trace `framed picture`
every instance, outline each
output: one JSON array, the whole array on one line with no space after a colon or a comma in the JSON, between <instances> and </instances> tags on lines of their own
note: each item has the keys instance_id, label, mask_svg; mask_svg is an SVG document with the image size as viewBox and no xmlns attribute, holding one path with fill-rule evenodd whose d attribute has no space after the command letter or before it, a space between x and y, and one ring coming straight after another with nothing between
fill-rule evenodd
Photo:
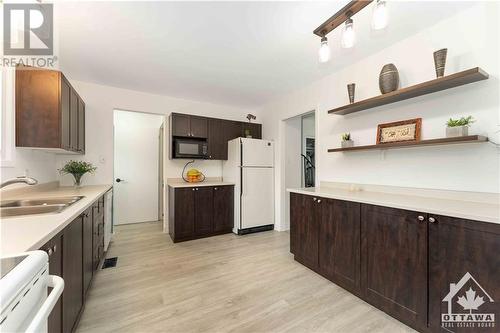
<instances>
[{"instance_id":1,"label":"framed picture","mask_svg":"<svg viewBox=\"0 0 500 333\"><path fill-rule=\"evenodd\" d=\"M377 130L377 144L393 143L397 142L414 141L419 141L421 133L421 126L422 118L417 118L413 119L388 123L383 124L379 124Z\"/></svg>"}]
</instances>

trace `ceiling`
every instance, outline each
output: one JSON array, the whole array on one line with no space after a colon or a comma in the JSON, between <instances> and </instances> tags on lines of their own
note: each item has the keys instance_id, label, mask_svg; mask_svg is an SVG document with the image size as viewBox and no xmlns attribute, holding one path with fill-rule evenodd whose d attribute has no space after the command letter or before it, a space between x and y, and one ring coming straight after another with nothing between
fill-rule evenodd
<instances>
[{"instance_id":1,"label":"ceiling","mask_svg":"<svg viewBox=\"0 0 500 333\"><path fill-rule=\"evenodd\" d=\"M257 107L277 96L301 87L333 72L339 68L376 52L470 5L469 2L404 2L389 2L390 20L387 30L375 34L370 31L370 17L373 3L353 17L358 42L352 50L340 49L339 28L328 35L332 51L332 60L326 64L319 64L317 53L320 39L311 33L317 26L346 4L348 0L327 2L110 2L58 2L55 10L56 26L59 36L59 59L61 68L72 79L194 100L247 107Z\"/></svg>"}]
</instances>

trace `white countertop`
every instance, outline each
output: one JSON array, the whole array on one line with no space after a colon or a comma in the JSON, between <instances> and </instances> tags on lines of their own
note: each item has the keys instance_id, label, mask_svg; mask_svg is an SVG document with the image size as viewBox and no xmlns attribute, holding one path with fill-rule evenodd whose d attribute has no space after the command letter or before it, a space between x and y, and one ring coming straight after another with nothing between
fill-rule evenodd
<instances>
[{"instance_id":1,"label":"white countertop","mask_svg":"<svg viewBox=\"0 0 500 333\"><path fill-rule=\"evenodd\" d=\"M53 214L25 215L23 216L2 218L0 222L0 256L38 249L76 218L94 202L111 188L111 185L96 185L94 186L84 186L78 189L71 187L60 187L45 191L30 192L23 195L19 194L6 198L2 196L2 200L7 200L20 198L24 199L35 198L41 198L67 196L83 196L85 197L59 213Z\"/></svg>"},{"instance_id":2,"label":"white countertop","mask_svg":"<svg viewBox=\"0 0 500 333\"><path fill-rule=\"evenodd\" d=\"M235 185L235 183L220 181L214 181L206 180L206 181L195 183L190 183L182 181L174 181L168 182L168 186L172 187L173 188L185 188L194 187L215 186L226 186Z\"/></svg>"},{"instance_id":3,"label":"white countertop","mask_svg":"<svg viewBox=\"0 0 500 333\"><path fill-rule=\"evenodd\" d=\"M446 216L454 217L500 224L500 204L498 203L461 200L460 199L440 198L429 196L416 195L396 193L387 193L362 190L352 191L348 189L331 187L317 187L313 188L286 189L287 191L301 194L343 200L389 207Z\"/></svg>"}]
</instances>

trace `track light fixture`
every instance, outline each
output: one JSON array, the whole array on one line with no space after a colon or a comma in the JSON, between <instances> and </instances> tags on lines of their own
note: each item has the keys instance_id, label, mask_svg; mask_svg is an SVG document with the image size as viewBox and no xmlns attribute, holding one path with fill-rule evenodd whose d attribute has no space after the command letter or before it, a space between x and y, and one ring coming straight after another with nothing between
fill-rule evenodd
<instances>
[{"instance_id":1,"label":"track light fixture","mask_svg":"<svg viewBox=\"0 0 500 333\"><path fill-rule=\"evenodd\" d=\"M372 29L376 30L380 30L385 28L387 26L388 22L388 12L385 0L377 0L377 2L373 10L372 19Z\"/></svg>"},{"instance_id":2,"label":"track light fixture","mask_svg":"<svg viewBox=\"0 0 500 333\"><path fill-rule=\"evenodd\" d=\"M328 41L326 36L324 36L321 38L321 42L319 50L319 61L322 63L328 62L330 59L330 49L328 45Z\"/></svg>"},{"instance_id":3,"label":"track light fixture","mask_svg":"<svg viewBox=\"0 0 500 333\"><path fill-rule=\"evenodd\" d=\"M350 17L345 21L345 25L342 31L342 36L341 41L343 49L344 48L351 48L354 46L355 42L355 34L354 30L353 21Z\"/></svg>"}]
</instances>

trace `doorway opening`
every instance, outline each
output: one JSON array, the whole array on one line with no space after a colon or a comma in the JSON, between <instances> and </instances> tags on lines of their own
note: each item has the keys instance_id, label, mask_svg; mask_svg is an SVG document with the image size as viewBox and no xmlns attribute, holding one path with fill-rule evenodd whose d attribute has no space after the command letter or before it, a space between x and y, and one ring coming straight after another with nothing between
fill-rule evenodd
<instances>
[{"instance_id":1,"label":"doorway opening","mask_svg":"<svg viewBox=\"0 0 500 333\"><path fill-rule=\"evenodd\" d=\"M284 140L285 140L283 172L281 195L282 198L281 203L281 216L284 217L284 229L288 229L290 220L289 211L289 195L286 191L287 188L314 187L316 183L315 174L315 166L316 124L315 111L310 111L283 121L284 129Z\"/></svg>"},{"instance_id":2,"label":"doorway opening","mask_svg":"<svg viewBox=\"0 0 500 333\"><path fill-rule=\"evenodd\" d=\"M119 225L157 221L163 220L163 157L164 116L155 114L114 109L114 204L113 225Z\"/></svg>"}]
</instances>

